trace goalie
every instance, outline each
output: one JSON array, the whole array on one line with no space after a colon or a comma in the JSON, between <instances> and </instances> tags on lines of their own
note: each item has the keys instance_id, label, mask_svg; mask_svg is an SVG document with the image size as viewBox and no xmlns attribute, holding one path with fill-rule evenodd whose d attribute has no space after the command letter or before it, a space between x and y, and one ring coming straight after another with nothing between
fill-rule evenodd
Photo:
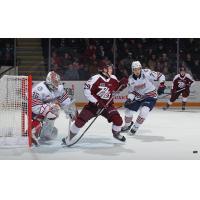
<instances>
[{"instance_id":1,"label":"goalie","mask_svg":"<svg viewBox=\"0 0 200 200\"><path fill-rule=\"evenodd\" d=\"M53 71L52 71L47 74L46 81L41 82L34 87L32 93L32 141L36 146L39 145L39 141L45 141L55 139L57 135L58 130L54 125L56 119L59 115L60 109L64 110L65 114L70 117L72 121L76 118L77 111L74 105L73 106L74 101L69 97L66 91L60 81L60 76Z\"/></svg>"}]
</instances>

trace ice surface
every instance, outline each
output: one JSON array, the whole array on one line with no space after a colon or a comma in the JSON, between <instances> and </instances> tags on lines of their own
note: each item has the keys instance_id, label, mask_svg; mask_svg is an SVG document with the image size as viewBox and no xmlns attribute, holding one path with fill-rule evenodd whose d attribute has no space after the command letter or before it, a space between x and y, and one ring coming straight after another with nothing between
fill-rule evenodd
<instances>
[{"instance_id":1,"label":"ice surface","mask_svg":"<svg viewBox=\"0 0 200 200\"><path fill-rule=\"evenodd\" d=\"M139 130L136 136L128 136L124 134L127 139L126 143L121 143L112 137L111 128L111 124L108 124L104 118L100 117L98 118L85 135L77 144L70 148L61 146L61 138L67 134L68 128L68 121L62 112L58 120L57 119L55 124L59 131L59 135L57 140L38 147L28 148L16 148L4 149L0 148L0 159L49 159L53 160L58 159L69 159L73 160L80 159L104 159L111 160L118 159L116 160L131 159L199 159L200 155L200 109L193 109L189 108L185 112L174 108L168 111L164 111L160 109L154 109L149 115L147 119ZM120 110L121 115L124 117L124 111ZM194 149L195 150L199 151L197 154L193 154ZM85 130L86 126L82 129Z\"/></svg>"}]
</instances>

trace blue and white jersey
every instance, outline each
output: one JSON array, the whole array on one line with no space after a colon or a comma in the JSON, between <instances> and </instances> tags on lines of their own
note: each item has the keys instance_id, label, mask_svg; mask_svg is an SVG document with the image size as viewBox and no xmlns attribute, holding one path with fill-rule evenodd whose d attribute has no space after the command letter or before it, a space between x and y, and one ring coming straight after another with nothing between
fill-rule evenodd
<instances>
[{"instance_id":1,"label":"blue and white jersey","mask_svg":"<svg viewBox=\"0 0 200 200\"><path fill-rule=\"evenodd\" d=\"M32 95L32 112L35 114L40 114L41 107L45 104L53 103L58 102L61 107L67 105L68 105L72 102L71 101L66 92L64 89L63 85L59 85L57 90L50 90L44 81L42 82L41 82L34 87L33 86Z\"/></svg>"},{"instance_id":2,"label":"blue and white jersey","mask_svg":"<svg viewBox=\"0 0 200 200\"><path fill-rule=\"evenodd\" d=\"M134 95L136 100L142 100L148 97L158 98L157 97L157 90L154 84L154 81L165 82L165 76L159 72L152 71L149 69L143 69L142 68L140 77L137 78L133 75L129 76L128 85L128 94L132 94Z\"/></svg>"}]
</instances>

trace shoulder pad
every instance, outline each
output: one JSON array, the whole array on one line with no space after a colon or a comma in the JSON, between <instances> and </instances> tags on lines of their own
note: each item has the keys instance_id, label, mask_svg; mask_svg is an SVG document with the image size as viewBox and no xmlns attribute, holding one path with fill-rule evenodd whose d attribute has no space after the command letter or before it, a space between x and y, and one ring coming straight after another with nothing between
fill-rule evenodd
<instances>
[{"instance_id":1,"label":"shoulder pad","mask_svg":"<svg viewBox=\"0 0 200 200\"><path fill-rule=\"evenodd\" d=\"M110 78L117 80L118 80L116 76L115 75L111 75Z\"/></svg>"}]
</instances>

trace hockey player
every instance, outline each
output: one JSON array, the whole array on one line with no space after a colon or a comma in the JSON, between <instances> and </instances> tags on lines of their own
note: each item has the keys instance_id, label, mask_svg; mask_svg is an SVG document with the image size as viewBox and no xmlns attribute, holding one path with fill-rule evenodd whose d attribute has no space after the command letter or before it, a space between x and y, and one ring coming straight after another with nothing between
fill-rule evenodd
<instances>
[{"instance_id":1,"label":"hockey player","mask_svg":"<svg viewBox=\"0 0 200 200\"><path fill-rule=\"evenodd\" d=\"M131 66L133 74L129 77L128 84L128 98L126 102L125 103L125 124L122 128L122 132L129 132L130 135L134 135L138 129L147 117L149 113L153 108L156 103L157 99L157 92L156 87L155 87L153 82L155 81L159 81L160 85L158 89L159 93L160 94L164 93L165 86L164 84L165 80L165 76L162 74L158 72L151 71L150 69L142 69L141 63L138 61L134 61ZM135 124L132 120L134 112L138 112L136 111L140 110L139 114L135 122Z\"/></svg>"},{"instance_id":2,"label":"hockey player","mask_svg":"<svg viewBox=\"0 0 200 200\"><path fill-rule=\"evenodd\" d=\"M68 137L68 141L67 142L67 138L63 138L63 143L66 144L75 136L77 135L79 131L90 119L95 117L97 113L100 109L104 108L104 110L101 115L108 120L109 123L113 122L112 123L112 129L113 137L123 142L127 139L126 138L120 134L123 121L119 113L115 107L113 105L113 101L112 101L108 104L109 101L112 97L112 93L116 91L120 86L121 90L120 91L126 88L128 82L127 78L123 78L119 82L116 76L112 75L113 69L112 65L108 65L104 64L99 69L99 74L93 76L85 83L84 90L84 94L86 98L87 98L89 102L82 110L75 121L72 125L70 129L70 133Z\"/></svg>"},{"instance_id":3,"label":"hockey player","mask_svg":"<svg viewBox=\"0 0 200 200\"><path fill-rule=\"evenodd\" d=\"M164 108L162 109L167 110L173 102L177 100L181 93L182 95L182 110L185 110L185 106L186 106L187 99L190 93L190 88L194 81L190 74L186 73L186 69L183 67L181 67L179 71L179 74L176 75L173 80L173 83L171 91L171 97Z\"/></svg>"},{"instance_id":4,"label":"hockey player","mask_svg":"<svg viewBox=\"0 0 200 200\"><path fill-rule=\"evenodd\" d=\"M72 101L71 100L68 96L63 86L60 82L60 76L56 73L54 71L50 71L46 77L46 81L41 82L34 87L32 93L32 132L33 138L32 140L35 145L39 145L38 139L43 140L49 140L54 139L57 135L57 129L58 128L54 127L54 123L59 114L60 109L62 108L66 114L66 115L70 115L72 119L74 119L76 115L76 111L73 109L71 109L72 105Z\"/></svg>"}]
</instances>

